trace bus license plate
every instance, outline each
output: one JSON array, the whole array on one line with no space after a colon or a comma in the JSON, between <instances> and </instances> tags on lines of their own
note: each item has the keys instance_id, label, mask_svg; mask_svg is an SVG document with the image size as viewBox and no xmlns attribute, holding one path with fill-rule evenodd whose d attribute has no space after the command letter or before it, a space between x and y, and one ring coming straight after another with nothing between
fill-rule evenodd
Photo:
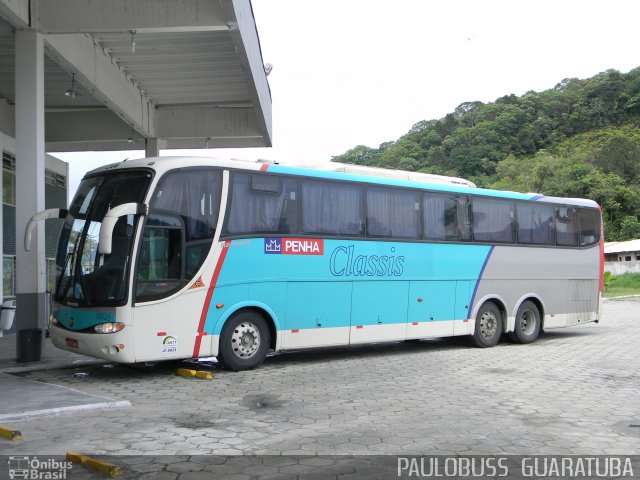
<instances>
[{"instance_id":1,"label":"bus license plate","mask_svg":"<svg viewBox=\"0 0 640 480\"><path fill-rule=\"evenodd\" d=\"M78 348L78 341L75 339L67 338L65 339L67 347Z\"/></svg>"}]
</instances>

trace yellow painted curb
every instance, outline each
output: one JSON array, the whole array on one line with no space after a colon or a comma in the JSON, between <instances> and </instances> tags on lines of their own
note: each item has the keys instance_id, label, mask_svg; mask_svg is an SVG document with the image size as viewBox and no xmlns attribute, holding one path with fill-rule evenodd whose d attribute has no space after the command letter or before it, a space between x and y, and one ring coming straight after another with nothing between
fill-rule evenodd
<instances>
[{"instance_id":1,"label":"yellow painted curb","mask_svg":"<svg viewBox=\"0 0 640 480\"><path fill-rule=\"evenodd\" d=\"M122 476L123 474L121 467L111 464L107 462L92 458L88 456L73 452L68 452L65 458L69 461L83 465L108 476L111 478Z\"/></svg>"},{"instance_id":2,"label":"yellow painted curb","mask_svg":"<svg viewBox=\"0 0 640 480\"><path fill-rule=\"evenodd\" d=\"M207 371L199 371L188 369L179 368L181 369L177 369L177 374L184 377L190 378L194 378L194 377L206 380L212 380L214 375Z\"/></svg>"},{"instance_id":3,"label":"yellow painted curb","mask_svg":"<svg viewBox=\"0 0 640 480\"><path fill-rule=\"evenodd\" d=\"M20 440L22 439L22 435L20 431L14 430L9 429L4 427L0 427L0 436L4 437L10 440Z\"/></svg>"},{"instance_id":4,"label":"yellow painted curb","mask_svg":"<svg viewBox=\"0 0 640 480\"><path fill-rule=\"evenodd\" d=\"M205 371L197 371L196 373L196 377L206 380L211 380L213 379L213 375L209 372Z\"/></svg>"}]
</instances>

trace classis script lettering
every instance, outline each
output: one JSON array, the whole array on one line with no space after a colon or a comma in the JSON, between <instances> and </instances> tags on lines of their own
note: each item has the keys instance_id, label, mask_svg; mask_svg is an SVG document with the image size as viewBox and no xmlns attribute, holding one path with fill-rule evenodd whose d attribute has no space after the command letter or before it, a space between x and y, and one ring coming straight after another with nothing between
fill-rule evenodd
<instances>
[{"instance_id":1,"label":"classis script lettering","mask_svg":"<svg viewBox=\"0 0 640 480\"><path fill-rule=\"evenodd\" d=\"M405 257L396 255L357 255L354 245L336 247L333 251L330 258L330 271L335 276L399 276L403 274ZM392 248L393 254L396 248Z\"/></svg>"}]
</instances>

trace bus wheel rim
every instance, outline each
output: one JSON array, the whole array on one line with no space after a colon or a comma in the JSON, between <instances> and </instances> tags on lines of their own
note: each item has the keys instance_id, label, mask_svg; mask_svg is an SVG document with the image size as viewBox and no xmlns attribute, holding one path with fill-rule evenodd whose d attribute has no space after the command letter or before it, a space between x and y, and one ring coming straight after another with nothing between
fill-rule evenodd
<instances>
[{"instance_id":1,"label":"bus wheel rim","mask_svg":"<svg viewBox=\"0 0 640 480\"><path fill-rule=\"evenodd\" d=\"M495 316L492 312L484 312L480 319L480 331L483 337L488 339L494 337L496 333L497 327L497 320Z\"/></svg>"},{"instance_id":2,"label":"bus wheel rim","mask_svg":"<svg viewBox=\"0 0 640 480\"><path fill-rule=\"evenodd\" d=\"M249 358L255 354L260 345L260 334L258 328L253 323L247 322L242 322L236 326L231 337L231 342L232 350L237 357L242 358Z\"/></svg>"},{"instance_id":3,"label":"bus wheel rim","mask_svg":"<svg viewBox=\"0 0 640 480\"><path fill-rule=\"evenodd\" d=\"M521 315L521 319L520 323L521 331L526 335L530 335L534 331L536 322L535 316L532 310L526 309L528 310L523 311Z\"/></svg>"}]
</instances>

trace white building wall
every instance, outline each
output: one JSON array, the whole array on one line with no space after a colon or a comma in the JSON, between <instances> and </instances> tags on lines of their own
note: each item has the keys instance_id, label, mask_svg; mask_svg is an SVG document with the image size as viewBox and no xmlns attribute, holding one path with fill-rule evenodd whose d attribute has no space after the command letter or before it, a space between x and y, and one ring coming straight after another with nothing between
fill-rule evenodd
<instances>
[{"instance_id":1,"label":"white building wall","mask_svg":"<svg viewBox=\"0 0 640 480\"><path fill-rule=\"evenodd\" d=\"M621 275L627 273L640 273L640 261L623 261L621 262L605 262L605 271L609 272L613 275Z\"/></svg>"}]
</instances>

